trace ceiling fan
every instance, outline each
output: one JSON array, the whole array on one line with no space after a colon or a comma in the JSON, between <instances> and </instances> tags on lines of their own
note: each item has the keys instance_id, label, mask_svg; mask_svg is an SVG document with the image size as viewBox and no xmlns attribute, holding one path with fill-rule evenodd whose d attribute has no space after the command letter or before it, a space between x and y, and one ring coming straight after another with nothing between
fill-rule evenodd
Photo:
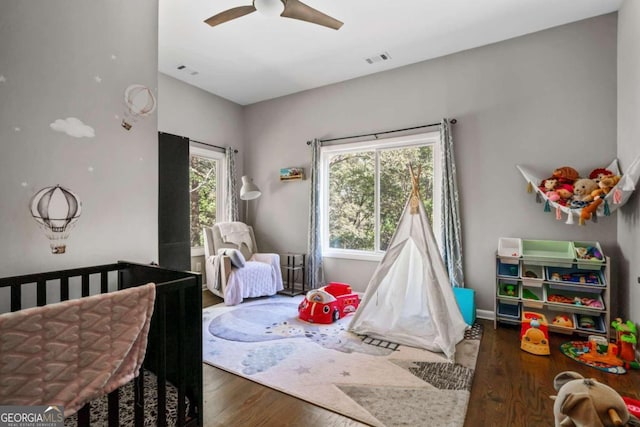
<instances>
[{"instance_id":1,"label":"ceiling fan","mask_svg":"<svg viewBox=\"0 0 640 427\"><path fill-rule=\"evenodd\" d=\"M274 6L278 6L278 11L282 10L279 16L288 18L300 20L338 30L344 23L319 11L305 4L298 0L253 0L251 6L242 6L229 9L213 16L204 21L206 23L211 26L215 26L246 15L255 12L259 7L261 11L264 3L265 8L273 9ZM258 2L258 8L255 7Z\"/></svg>"}]
</instances>

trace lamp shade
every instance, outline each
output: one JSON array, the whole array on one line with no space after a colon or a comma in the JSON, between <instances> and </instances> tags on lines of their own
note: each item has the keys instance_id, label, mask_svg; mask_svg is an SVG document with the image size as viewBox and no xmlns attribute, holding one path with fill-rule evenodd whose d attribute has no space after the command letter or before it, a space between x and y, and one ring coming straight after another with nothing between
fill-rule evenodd
<instances>
[{"instance_id":1,"label":"lamp shade","mask_svg":"<svg viewBox=\"0 0 640 427\"><path fill-rule=\"evenodd\" d=\"M240 192L240 199L245 200L252 200L257 198L261 196L261 192L259 188L253 183L249 177L245 175L246 176L242 176L242 186Z\"/></svg>"}]
</instances>

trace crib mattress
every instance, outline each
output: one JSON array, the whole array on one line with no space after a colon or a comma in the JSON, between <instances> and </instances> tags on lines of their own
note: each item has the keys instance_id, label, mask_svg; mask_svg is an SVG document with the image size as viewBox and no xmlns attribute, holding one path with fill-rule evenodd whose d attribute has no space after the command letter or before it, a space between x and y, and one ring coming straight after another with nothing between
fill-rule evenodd
<instances>
[{"instance_id":1,"label":"crib mattress","mask_svg":"<svg viewBox=\"0 0 640 427\"><path fill-rule=\"evenodd\" d=\"M144 401L145 405L144 418L144 426L157 426L157 378L155 374L147 370L144 370ZM134 393L134 382L132 381L121 387L119 394L119 420L120 426L135 426ZM100 427L108 425L108 398L106 395L102 397L91 401L90 422L92 427ZM168 426L175 426L177 422L178 394L177 388L167 381L166 394L166 418ZM77 413L65 419L64 425L70 427L78 426ZM186 414L189 410L189 400L186 398Z\"/></svg>"}]
</instances>

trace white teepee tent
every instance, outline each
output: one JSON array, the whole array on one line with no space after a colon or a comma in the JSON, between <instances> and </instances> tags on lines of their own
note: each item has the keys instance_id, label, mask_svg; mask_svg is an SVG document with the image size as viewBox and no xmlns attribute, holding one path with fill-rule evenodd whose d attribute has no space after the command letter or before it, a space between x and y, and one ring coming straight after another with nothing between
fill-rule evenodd
<instances>
[{"instance_id":1,"label":"white teepee tent","mask_svg":"<svg viewBox=\"0 0 640 427\"><path fill-rule=\"evenodd\" d=\"M444 353L449 360L453 360L456 344L464 338L464 332L467 327L456 301L446 270L422 203L419 198L417 182L420 171L416 177L411 170L413 189L387 251L369 283L361 303L348 328L355 333L407 345Z\"/></svg>"}]
</instances>

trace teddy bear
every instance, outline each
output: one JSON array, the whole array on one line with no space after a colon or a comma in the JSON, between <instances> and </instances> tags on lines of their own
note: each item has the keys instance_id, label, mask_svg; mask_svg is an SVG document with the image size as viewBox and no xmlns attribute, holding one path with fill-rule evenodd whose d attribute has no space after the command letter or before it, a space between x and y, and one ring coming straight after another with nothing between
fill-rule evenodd
<instances>
[{"instance_id":1,"label":"teddy bear","mask_svg":"<svg viewBox=\"0 0 640 427\"><path fill-rule=\"evenodd\" d=\"M598 188L598 184L594 180L587 178L581 178L574 182L573 189L573 195L571 203L571 208L581 208L585 206L593 200L591 193Z\"/></svg>"},{"instance_id":2,"label":"teddy bear","mask_svg":"<svg viewBox=\"0 0 640 427\"><path fill-rule=\"evenodd\" d=\"M616 175L609 175L611 176L606 176L602 178L598 183L599 190L601 190L601 194L605 195L609 193L613 187L617 185L621 178L620 176Z\"/></svg>"},{"instance_id":3,"label":"teddy bear","mask_svg":"<svg viewBox=\"0 0 640 427\"><path fill-rule=\"evenodd\" d=\"M593 379L588 379L576 372L566 371L557 375L554 379L554 387L557 392L557 396L549 396L555 401L553 410L555 423L555 427L591 427L640 426L640 421L630 413L622 397L612 388Z\"/></svg>"}]
</instances>

